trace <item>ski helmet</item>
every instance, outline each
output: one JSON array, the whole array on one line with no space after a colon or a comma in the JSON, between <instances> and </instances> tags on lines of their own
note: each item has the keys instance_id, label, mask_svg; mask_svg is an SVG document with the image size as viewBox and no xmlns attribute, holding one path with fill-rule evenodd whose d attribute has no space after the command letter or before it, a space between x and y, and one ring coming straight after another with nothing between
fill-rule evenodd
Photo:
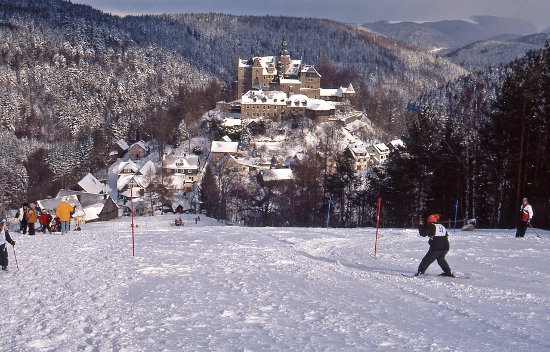
<instances>
[{"instance_id":1,"label":"ski helmet","mask_svg":"<svg viewBox=\"0 0 550 352\"><path fill-rule=\"evenodd\" d=\"M435 223L439 221L440 217L440 215L438 214L433 214L429 216L428 215L427 222L430 223Z\"/></svg>"}]
</instances>

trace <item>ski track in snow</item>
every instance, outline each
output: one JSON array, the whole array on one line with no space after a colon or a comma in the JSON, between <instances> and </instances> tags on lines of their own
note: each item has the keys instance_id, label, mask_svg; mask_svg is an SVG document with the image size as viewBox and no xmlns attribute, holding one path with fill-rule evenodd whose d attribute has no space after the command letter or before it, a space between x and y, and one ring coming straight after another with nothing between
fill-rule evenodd
<instances>
[{"instance_id":1,"label":"ski track in snow","mask_svg":"<svg viewBox=\"0 0 550 352\"><path fill-rule=\"evenodd\" d=\"M513 230L451 233L451 250L447 258L453 270L469 275L469 279L438 278L439 268L435 262L428 270L431 275L419 278L403 277L402 273L413 273L428 247L426 239L418 236L415 230L381 229L377 257L373 257L374 229L247 228L226 226L209 219L179 227L171 226L174 216L137 218L136 257L132 258L129 219L85 225L83 231L32 237L14 234L20 271L16 267L10 245L10 272L0 274L0 293L4 299L0 340L1 350L10 351L364 351L550 351L550 233L544 231L543 238L513 239Z\"/></svg>"}]
</instances>

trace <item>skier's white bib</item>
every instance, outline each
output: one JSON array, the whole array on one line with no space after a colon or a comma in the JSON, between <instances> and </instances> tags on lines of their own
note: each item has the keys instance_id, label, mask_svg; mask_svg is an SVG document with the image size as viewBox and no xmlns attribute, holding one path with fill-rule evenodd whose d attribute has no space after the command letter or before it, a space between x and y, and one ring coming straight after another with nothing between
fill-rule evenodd
<instances>
[{"instance_id":1,"label":"skier's white bib","mask_svg":"<svg viewBox=\"0 0 550 352\"><path fill-rule=\"evenodd\" d=\"M446 236L447 234L446 228L443 225L439 224L434 224L436 231L434 236Z\"/></svg>"},{"instance_id":2,"label":"skier's white bib","mask_svg":"<svg viewBox=\"0 0 550 352\"><path fill-rule=\"evenodd\" d=\"M0 245L6 244L6 238L5 231L7 230L3 229L0 232Z\"/></svg>"}]
</instances>

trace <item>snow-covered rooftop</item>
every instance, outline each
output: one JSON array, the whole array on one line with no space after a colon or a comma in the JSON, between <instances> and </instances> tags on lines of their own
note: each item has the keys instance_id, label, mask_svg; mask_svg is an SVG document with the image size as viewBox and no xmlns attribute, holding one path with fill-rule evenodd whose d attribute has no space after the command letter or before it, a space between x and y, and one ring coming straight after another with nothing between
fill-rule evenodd
<instances>
[{"instance_id":1,"label":"snow-covered rooftop","mask_svg":"<svg viewBox=\"0 0 550 352\"><path fill-rule=\"evenodd\" d=\"M97 220L104 206L104 203L97 203L92 205L84 207L83 209L85 213L84 217L85 221L90 221Z\"/></svg>"},{"instance_id":2,"label":"snow-covered rooftop","mask_svg":"<svg viewBox=\"0 0 550 352\"><path fill-rule=\"evenodd\" d=\"M231 118L225 118L222 124L225 127L231 127L240 126L242 125L242 121L241 119Z\"/></svg>"},{"instance_id":3,"label":"snow-covered rooftop","mask_svg":"<svg viewBox=\"0 0 550 352\"><path fill-rule=\"evenodd\" d=\"M105 192L105 185L98 180L90 173L88 173L83 179L78 182L78 184L85 192L93 194L100 194L104 192Z\"/></svg>"},{"instance_id":4,"label":"snow-covered rooftop","mask_svg":"<svg viewBox=\"0 0 550 352\"><path fill-rule=\"evenodd\" d=\"M275 91L251 90L244 94L241 99L241 104L258 104L281 105L286 105L287 94L285 92Z\"/></svg>"},{"instance_id":5,"label":"snow-covered rooftop","mask_svg":"<svg viewBox=\"0 0 550 352\"><path fill-rule=\"evenodd\" d=\"M334 110L335 106L333 102L326 101L321 99L310 99L307 107L309 110L318 111L325 111Z\"/></svg>"},{"instance_id":6,"label":"snow-covered rooftop","mask_svg":"<svg viewBox=\"0 0 550 352\"><path fill-rule=\"evenodd\" d=\"M147 176L152 176L156 174L156 168L155 164L151 161L149 160L139 169L139 173L142 175Z\"/></svg>"},{"instance_id":7,"label":"snow-covered rooftop","mask_svg":"<svg viewBox=\"0 0 550 352\"><path fill-rule=\"evenodd\" d=\"M285 73L286 76L298 76L299 73L302 65L302 60L292 60L289 65Z\"/></svg>"},{"instance_id":8,"label":"snow-covered rooftop","mask_svg":"<svg viewBox=\"0 0 550 352\"><path fill-rule=\"evenodd\" d=\"M283 168L281 169L273 169L265 170L262 172L262 176L263 180L268 182L271 181L289 181L294 179L294 177L291 169L289 168Z\"/></svg>"},{"instance_id":9,"label":"snow-covered rooftop","mask_svg":"<svg viewBox=\"0 0 550 352\"><path fill-rule=\"evenodd\" d=\"M355 143L348 145L348 148L354 152L354 154L359 155L363 155L368 154L367 147L362 143Z\"/></svg>"},{"instance_id":10,"label":"snow-covered rooftop","mask_svg":"<svg viewBox=\"0 0 550 352\"><path fill-rule=\"evenodd\" d=\"M389 153L389 148L383 143L377 143L379 144L374 144L374 148L381 153Z\"/></svg>"},{"instance_id":11,"label":"snow-covered rooftop","mask_svg":"<svg viewBox=\"0 0 550 352\"><path fill-rule=\"evenodd\" d=\"M238 149L238 142L232 142L216 141L212 141L211 148L211 152L214 153L237 153Z\"/></svg>"},{"instance_id":12,"label":"snow-covered rooftop","mask_svg":"<svg viewBox=\"0 0 550 352\"><path fill-rule=\"evenodd\" d=\"M138 146L146 151L148 151L148 147L147 143L142 140L139 141L134 143L129 147L130 149L134 147L134 146Z\"/></svg>"},{"instance_id":13,"label":"snow-covered rooftop","mask_svg":"<svg viewBox=\"0 0 550 352\"><path fill-rule=\"evenodd\" d=\"M293 79L281 78L280 81L281 84L296 84L300 85L302 82L298 79Z\"/></svg>"},{"instance_id":14,"label":"snow-covered rooftop","mask_svg":"<svg viewBox=\"0 0 550 352\"><path fill-rule=\"evenodd\" d=\"M121 150L125 151L129 149L129 145L128 144L125 140L121 139L119 139L116 143L121 149Z\"/></svg>"},{"instance_id":15,"label":"snow-covered rooftop","mask_svg":"<svg viewBox=\"0 0 550 352\"><path fill-rule=\"evenodd\" d=\"M404 142L400 139L397 139L390 141L390 144L395 148L401 148L405 147Z\"/></svg>"},{"instance_id":16,"label":"snow-covered rooftop","mask_svg":"<svg viewBox=\"0 0 550 352\"><path fill-rule=\"evenodd\" d=\"M351 83L350 84L347 88L343 87L340 87L336 89L332 89L322 88L320 90L320 96L323 97L342 97L343 94L352 94L356 93Z\"/></svg>"},{"instance_id":17,"label":"snow-covered rooftop","mask_svg":"<svg viewBox=\"0 0 550 352\"><path fill-rule=\"evenodd\" d=\"M164 166L165 168L174 169L197 169L199 165L199 157L196 155L189 155L183 156L175 155L165 156Z\"/></svg>"}]
</instances>

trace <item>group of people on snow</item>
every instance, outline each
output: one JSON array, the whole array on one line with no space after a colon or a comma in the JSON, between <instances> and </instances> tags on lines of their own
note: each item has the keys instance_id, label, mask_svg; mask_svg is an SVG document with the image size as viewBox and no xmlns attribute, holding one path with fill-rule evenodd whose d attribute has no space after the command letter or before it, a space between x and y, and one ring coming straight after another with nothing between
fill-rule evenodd
<instances>
[{"instance_id":1,"label":"group of people on snow","mask_svg":"<svg viewBox=\"0 0 550 352\"><path fill-rule=\"evenodd\" d=\"M38 215L38 209L34 203L23 203L21 208L17 211L16 216L20 223L20 231L22 234L26 234L28 229L28 235L36 235L36 223L40 224L40 228L44 233L48 230L48 233L59 232L66 234L69 229L71 216L74 211L74 207L65 199L63 199L56 209L55 212L55 217L46 210L42 211L40 215Z\"/></svg>"},{"instance_id":2,"label":"group of people on snow","mask_svg":"<svg viewBox=\"0 0 550 352\"><path fill-rule=\"evenodd\" d=\"M440 214L431 214L425 219L421 219L419 223L419 235L425 237L429 237L429 249L421 261L415 276L423 275L431 264L436 260L443 271L440 276L456 277L445 258L450 249L449 239L449 234L445 226L440 223ZM68 233L70 220L74 207L64 198L56 209L56 216L55 218L45 210L39 217L35 203L24 203L15 216L20 220L20 229L21 233L25 234L28 228L29 235L35 235L35 225L38 220L45 232L47 229L50 233L59 231L63 234ZM6 220L0 217L0 266L3 271L7 271L8 261L8 257L6 245L8 243L15 247L15 242L11 237L5 225ZM528 202L528 198L523 198L520 210L520 220L515 237L524 237L527 229L529 226L534 214L532 206ZM183 225L183 221L180 217L175 220L175 225L179 226ZM195 220L196 224L201 219L197 217Z\"/></svg>"},{"instance_id":3,"label":"group of people on snow","mask_svg":"<svg viewBox=\"0 0 550 352\"><path fill-rule=\"evenodd\" d=\"M415 276L419 276L425 273L429 266L436 260L443 271L440 276L456 277L445 258L450 248L448 230L440 223L440 214L431 214L425 219L419 220L419 235L425 237L429 237L429 249L421 261ZM516 233L516 237L524 237L528 226L531 226L530 222L534 214L532 206L529 203L527 198L523 198L520 208L520 221Z\"/></svg>"}]
</instances>

